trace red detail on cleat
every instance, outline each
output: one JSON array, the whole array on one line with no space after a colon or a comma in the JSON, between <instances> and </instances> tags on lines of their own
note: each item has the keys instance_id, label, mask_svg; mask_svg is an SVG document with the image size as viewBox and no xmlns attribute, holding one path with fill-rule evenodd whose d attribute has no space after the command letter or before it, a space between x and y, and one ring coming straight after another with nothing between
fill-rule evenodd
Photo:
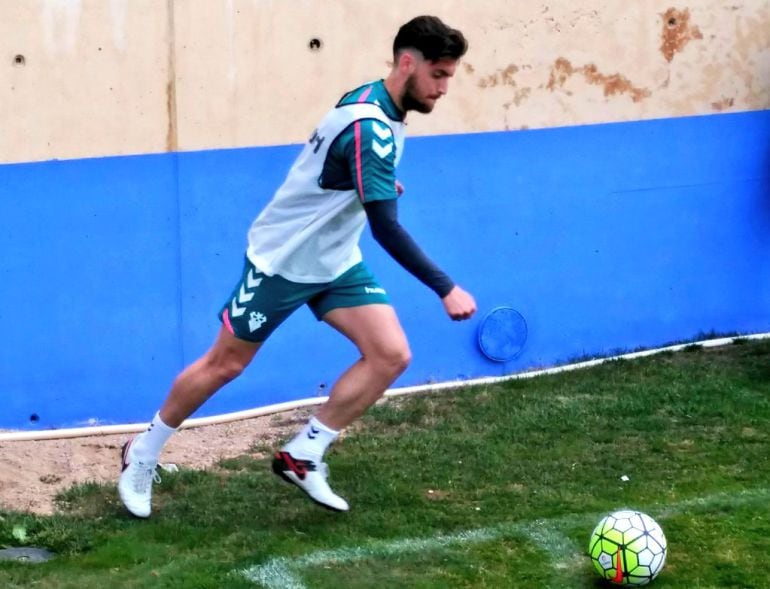
<instances>
[{"instance_id":1,"label":"red detail on cleat","mask_svg":"<svg viewBox=\"0 0 770 589\"><path fill-rule=\"evenodd\" d=\"M134 440L132 438L123 445L122 454L122 467L121 472L125 471L129 464L128 460L128 456L129 450Z\"/></svg>"},{"instance_id":2,"label":"red detail on cleat","mask_svg":"<svg viewBox=\"0 0 770 589\"><path fill-rule=\"evenodd\" d=\"M287 452L283 452L278 454L285 462L292 472L293 472L301 479L299 480L304 480L307 473L307 469L305 465L302 461L295 462L291 455Z\"/></svg>"}]
</instances>

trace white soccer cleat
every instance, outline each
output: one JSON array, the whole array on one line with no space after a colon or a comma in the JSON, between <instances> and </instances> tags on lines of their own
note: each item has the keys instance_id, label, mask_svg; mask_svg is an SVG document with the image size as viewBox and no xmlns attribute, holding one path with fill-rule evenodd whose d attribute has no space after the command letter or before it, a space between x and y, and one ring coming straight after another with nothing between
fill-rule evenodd
<instances>
[{"instance_id":1,"label":"white soccer cleat","mask_svg":"<svg viewBox=\"0 0 770 589\"><path fill-rule=\"evenodd\" d=\"M311 460L295 458L286 451L280 451L275 454L272 464L273 472L278 475L286 481L295 485L301 489L315 502L328 509L341 512L350 510L346 500L334 493L327 482L328 476L328 467L324 462L318 463Z\"/></svg>"},{"instance_id":2,"label":"white soccer cleat","mask_svg":"<svg viewBox=\"0 0 770 589\"><path fill-rule=\"evenodd\" d=\"M149 517L151 510L152 487L153 483L160 483L161 479L157 471L158 464L156 460L147 460L143 461L132 459L130 451L133 439L125 443L122 450L122 470L119 481L118 488L120 499L128 510L136 517L145 518Z\"/></svg>"}]
</instances>

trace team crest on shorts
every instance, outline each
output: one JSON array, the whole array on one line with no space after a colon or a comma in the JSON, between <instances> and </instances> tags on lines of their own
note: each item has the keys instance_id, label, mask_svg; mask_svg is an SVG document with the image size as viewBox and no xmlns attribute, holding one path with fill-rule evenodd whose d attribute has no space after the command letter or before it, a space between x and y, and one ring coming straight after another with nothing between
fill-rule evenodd
<instances>
[{"instance_id":1,"label":"team crest on shorts","mask_svg":"<svg viewBox=\"0 0 770 589\"><path fill-rule=\"evenodd\" d=\"M249 329L251 333L259 329L267 320L266 316L264 314L252 311L249 316Z\"/></svg>"}]
</instances>

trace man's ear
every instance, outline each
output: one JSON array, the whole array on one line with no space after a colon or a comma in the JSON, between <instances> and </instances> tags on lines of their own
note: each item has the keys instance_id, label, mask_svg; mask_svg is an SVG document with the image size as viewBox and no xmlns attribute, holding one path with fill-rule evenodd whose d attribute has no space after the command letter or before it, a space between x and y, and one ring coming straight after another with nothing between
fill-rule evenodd
<instances>
[{"instance_id":1,"label":"man's ear","mask_svg":"<svg viewBox=\"0 0 770 589\"><path fill-rule=\"evenodd\" d=\"M415 69L416 65L416 58L414 54L408 50L404 50L399 56L397 64L397 68L401 73L409 75L413 73Z\"/></svg>"}]
</instances>

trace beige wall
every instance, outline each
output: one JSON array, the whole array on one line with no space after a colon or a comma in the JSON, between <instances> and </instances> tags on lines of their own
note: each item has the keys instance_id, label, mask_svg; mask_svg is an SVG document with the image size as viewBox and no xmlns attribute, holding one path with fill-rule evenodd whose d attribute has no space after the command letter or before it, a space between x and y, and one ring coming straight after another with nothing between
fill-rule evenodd
<instances>
[{"instance_id":1,"label":"beige wall","mask_svg":"<svg viewBox=\"0 0 770 589\"><path fill-rule=\"evenodd\" d=\"M166 149L168 56L168 22L165 3L154 0L107 1L103 0L0 0L0 161L23 161L162 151ZM23 56L24 64L16 63L16 56Z\"/></svg>"},{"instance_id":2,"label":"beige wall","mask_svg":"<svg viewBox=\"0 0 770 589\"><path fill-rule=\"evenodd\" d=\"M505 0L424 0L420 2L347 0L0 0L0 162L9 162L303 142L318 119L346 89L387 74L392 38L401 22L417 14L434 13L465 32L472 46L449 91L432 116L411 116L410 134L457 133L544 127L770 108L770 1L695 0L678 6L659 0L544 0L528 2ZM307 46L313 37L321 40L321 48L314 51Z\"/></svg>"}]
</instances>

